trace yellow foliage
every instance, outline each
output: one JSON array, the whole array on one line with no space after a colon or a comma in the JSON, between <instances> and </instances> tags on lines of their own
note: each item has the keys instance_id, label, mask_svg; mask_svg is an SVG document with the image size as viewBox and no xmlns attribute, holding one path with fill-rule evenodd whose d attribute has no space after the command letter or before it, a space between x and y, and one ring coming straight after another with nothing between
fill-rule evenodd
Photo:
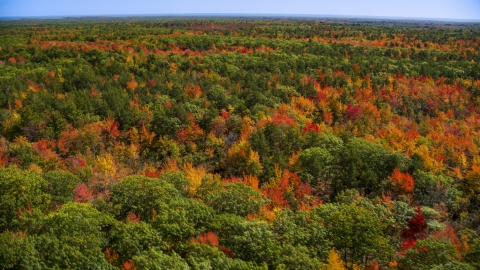
<instances>
[{"instance_id":1,"label":"yellow foliage","mask_svg":"<svg viewBox=\"0 0 480 270\"><path fill-rule=\"evenodd\" d=\"M398 262L396 261L392 261L388 263L390 264L389 265L390 269L398 269Z\"/></svg>"},{"instance_id":2,"label":"yellow foliage","mask_svg":"<svg viewBox=\"0 0 480 270\"><path fill-rule=\"evenodd\" d=\"M299 151L294 151L291 156L290 156L288 160L288 164L290 167L294 167L298 162L299 155Z\"/></svg>"},{"instance_id":3,"label":"yellow foliage","mask_svg":"<svg viewBox=\"0 0 480 270\"><path fill-rule=\"evenodd\" d=\"M277 163L275 163L274 166L274 177L270 179L270 184L275 186L282 177L283 172L282 167L281 169Z\"/></svg>"},{"instance_id":4,"label":"yellow foliage","mask_svg":"<svg viewBox=\"0 0 480 270\"><path fill-rule=\"evenodd\" d=\"M291 101L291 105L292 109L296 110L300 114L302 114L306 116L311 115L315 109L315 105L312 101L307 98L301 97L292 97Z\"/></svg>"},{"instance_id":5,"label":"yellow foliage","mask_svg":"<svg viewBox=\"0 0 480 270\"><path fill-rule=\"evenodd\" d=\"M131 143L127 149L126 148L126 153L129 158L133 158L135 159L139 157L139 148L137 144L133 143L132 144Z\"/></svg>"},{"instance_id":6,"label":"yellow foliage","mask_svg":"<svg viewBox=\"0 0 480 270\"><path fill-rule=\"evenodd\" d=\"M263 167L260 164L260 160L258 152L251 150L250 152L249 159L249 163L255 163L259 165L259 167Z\"/></svg>"},{"instance_id":7,"label":"yellow foliage","mask_svg":"<svg viewBox=\"0 0 480 270\"><path fill-rule=\"evenodd\" d=\"M37 173L38 174L42 174L43 171L41 167L36 164L30 164L28 168L28 169L33 171Z\"/></svg>"},{"instance_id":8,"label":"yellow foliage","mask_svg":"<svg viewBox=\"0 0 480 270\"><path fill-rule=\"evenodd\" d=\"M14 112L11 117L12 118L7 119L2 123L4 132L7 132L13 127L20 121L20 115L18 113Z\"/></svg>"},{"instance_id":9,"label":"yellow foliage","mask_svg":"<svg viewBox=\"0 0 480 270\"><path fill-rule=\"evenodd\" d=\"M253 127L255 124L255 122L249 117L247 116L242 119L241 136L242 139L247 139L253 131Z\"/></svg>"},{"instance_id":10,"label":"yellow foliage","mask_svg":"<svg viewBox=\"0 0 480 270\"><path fill-rule=\"evenodd\" d=\"M337 254L333 248L329 251L328 264L325 269L326 270L346 270L346 269L343 262L340 258L341 257Z\"/></svg>"},{"instance_id":11,"label":"yellow foliage","mask_svg":"<svg viewBox=\"0 0 480 270\"><path fill-rule=\"evenodd\" d=\"M353 264L353 266L352 270L361 270L360 266L356 265L358 264Z\"/></svg>"},{"instance_id":12,"label":"yellow foliage","mask_svg":"<svg viewBox=\"0 0 480 270\"><path fill-rule=\"evenodd\" d=\"M259 219L264 220L271 224L273 224L276 217L275 210L277 209L271 210L267 208L269 207L264 206L263 209L260 210L259 215Z\"/></svg>"},{"instance_id":13,"label":"yellow foliage","mask_svg":"<svg viewBox=\"0 0 480 270\"><path fill-rule=\"evenodd\" d=\"M115 165L113 159L111 155L107 153L107 154L100 156L97 157L97 165L96 163L99 173L100 173L105 176L110 177L114 176L116 172Z\"/></svg>"},{"instance_id":14,"label":"yellow foliage","mask_svg":"<svg viewBox=\"0 0 480 270\"><path fill-rule=\"evenodd\" d=\"M416 153L420 156L421 156L424 162L423 162L425 166L426 169L434 172L438 170L441 165L439 161L435 160L435 159L430 152L430 151L427 145L423 144L418 147Z\"/></svg>"},{"instance_id":15,"label":"yellow foliage","mask_svg":"<svg viewBox=\"0 0 480 270\"><path fill-rule=\"evenodd\" d=\"M178 68L177 64L172 62L171 64L170 62L170 67L172 74L175 74L178 69Z\"/></svg>"},{"instance_id":16,"label":"yellow foliage","mask_svg":"<svg viewBox=\"0 0 480 270\"><path fill-rule=\"evenodd\" d=\"M183 172L185 173L186 177L190 184L189 187L189 192L191 195L195 194L195 193L197 189L201 184L202 183L202 179L207 176L207 172L205 168L200 166L201 167L194 168L192 164L193 163L187 162L183 167Z\"/></svg>"},{"instance_id":17,"label":"yellow foliage","mask_svg":"<svg viewBox=\"0 0 480 270\"><path fill-rule=\"evenodd\" d=\"M256 177L252 175L244 175L243 180L244 180L244 184L251 187L256 190L259 191L259 179Z\"/></svg>"},{"instance_id":18,"label":"yellow foliage","mask_svg":"<svg viewBox=\"0 0 480 270\"><path fill-rule=\"evenodd\" d=\"M134 63L133 57L130 55L129 55L125 58L125 62L129 65L133 65Z\"/></svg>"}]
</instances>

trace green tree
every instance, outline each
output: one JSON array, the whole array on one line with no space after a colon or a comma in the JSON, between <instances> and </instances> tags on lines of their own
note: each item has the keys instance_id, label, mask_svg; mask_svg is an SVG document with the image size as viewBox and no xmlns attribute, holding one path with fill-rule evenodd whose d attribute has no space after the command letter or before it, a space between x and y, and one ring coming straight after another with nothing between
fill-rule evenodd
<instances>
[{"instance_id":1,"label":"green tree","mask_svg":"<svg viewBox=\"0 0 480 270\"><path fill-rule=\"evenodd\" d=\"M151 225L142 221L138 222L127 221L126 223L120 222L116 223L109 232L108 236L111 243L109 247L120 255L118 259L121 263L131 259L135 256L140 255L151 248L154 248L158 250L166 250L166 245L162 240L160 233L152 228Z\"/></svg>"},{"instance_id":2,"label":"green tree","mask_svg":"<svg viewBox=\"0 0 480 270\"><path fill-rule=\"evenodd\" d=\"M91 204L75 203L67 203L60 208L57 212L51 213L37 221L37 226L41 229L34 233L38 235L35 242L38 251L47 268L74 269L95 269L99 268L108 269L113 268L105 259L103 251L108 246L108 241L105 231L114 223L114 219L110 215L97 211Z\"/></svg>"},{"instance_id":3,"label":"green tree","mask_svg":"<svg viewBox=\"0 0 480 270\"><path fill-rule=\"evenodd\" d=\"M174 199L181 196L180 192L171 184L166 181L163 181L157 178L150 178L143 176L128 176L112 186L111 191L111 202L113 203L116 213L117 218L122 220L126 218L128 214L132 212L136 214L140 219L148 222L152 220L154 211L159 211L159 202L162 202L168 205Z\"/></svg>"},{"instance_id":4,"label":"green tree","mask_svg":"<svg viewBox=\"0 0 480 270\"><path fill-rule=\"evenodd\" d=\"M230 269L243 270L256 269L254 270L268 269L266 265L262 265L258 266L252 262L248 262L238 259L233 259L227 256L220 250L218 248L203 244L189 244L186 250L186 260L190 266L194 269Z\"/></svg>"},{"instance_id":5,"label":"green tree","mask_svg":"<svg viewBox=\"0 0 480 270\"><path fill-rule=\"evenodd\" d=\"M75 194L75 188L79 185L81 180L77 177L71 173L67 171L51 171L43 174L43 178L48 182L44 189L45 193L50 194L52 203L56 205L61 205L73 201Z\"/></svg>"},{"instance_id":6,"label":"green tree","mask_svg":"<svg viewBox=\"0 0 480 270\"><path fill-rule=\"evenodd\" d=\"M388 211L382 206L378 205L374 205L369 201L365 199L352 204L325 204L325 205L313 210L313 215L319 216L318 219L322 220L327 231L328 239L332 241L333 246L340 254L344 262L350 266L354 263L366 263L373 260L382 261L386 262L388 258L394 252L389 244L389 239L387 234L389 226L393 221Z\"/></svg>"},{"instance_id":7,"label":"green tree","mask_svg":"<svg viewBox=\"0 0 480 270\"><path fill-rule=\"evenodd\" d=\"M455 248L451 242L437 239L431 237L426 239L416 241L415 246L405 251L405 256L399 259L399 263L400 269L447 269L447 264L454 268L449 269L473 269L467 265L456 263L455 252Z\"/></svg>"},{"instance_id":8,"label":"green tree","mask_svg":"<svg viewBox=\"0 0 480 270\"><path fill-rule=\"evenodd\" d=\"M205 202L213 208L218 213L228 213L246 217L249 214L255 214L261 209L266 202L266 200L262 198L262 194L251 187L247 186L242 183L235 183L231 184L226 184L223 189L217 191L209 194L205 197Z\"/></svg>"},{"instance_id":9,"label":"green tree","mask_svg":"<svg viewBox=\"0 0 480 270\"><path fill-rule=\"evenodd\" d=\"M27 236L26 234L21 232L15 233L9 231L5 231L0 234L0 267L3 269L40 269L44 267L39 254L35 247L35 238Z\"/></svg>"},{"instance_id":10,"label":"green tree","mask_svg":"<svg viewBox=\"0 0 480 270\"><path fill-rule=\"evenodd\" d=\"M165 270L185 270L190 269L188 265L178 254L174 253L170 255L164 254L162 251L154 249L150 249L141 254L133 257L134 266L139 269Z\"/></svg>"},{"instance_id":11,"label":"green tree","mask_svg":"<svg viewBox=\"0 0 480 270\"><path fill-rule=\"evenodd\" d=\"M45 211L50 200L50 195L43 192L48 184L43 178L33 171L22 171L15 167L9 167L7 168L0 168L0 227L2 230L9 229L14 229L18 225L19 217L26 211L37 208Z\"/></svg>"}]
</instances>

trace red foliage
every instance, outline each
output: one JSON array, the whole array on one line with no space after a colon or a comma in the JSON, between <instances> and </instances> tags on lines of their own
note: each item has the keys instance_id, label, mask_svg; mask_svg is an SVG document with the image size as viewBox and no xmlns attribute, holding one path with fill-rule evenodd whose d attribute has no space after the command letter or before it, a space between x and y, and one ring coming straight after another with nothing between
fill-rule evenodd
<instances>
[{"instance_id":1,"label":"red foliage","mask_svg":"<svg viewBox=\"0 0 480 270\"><path fill-rule=\"evenodd\" d=\"M123 270L136 270L137 268L135 266L133 261L132 260L128 260L130 261L124 262L122 269Z\"/></svg>"},{"instance_id":2,"label":"red foliage","mask_svg":"<svg viewBox=\"0 0 480 270\"><path fill-rule=\"evenodd\" d=\"M224 109L222 107L221 112L221 117L225 120L229 119L231 114Z\"/></svg>"},{"instance_id":3,"label":"red foliage","mask_svg":"<svg viewBox=\"0 0 480 270\"><path fill-rule=\"evenodd\" d=\"M75 190L75 196L74 201L77 202L86 202L90 201L94 199L94 197L92 193L83 182L82 184L76 187Z\"/></svg>"},{"instance_id":4,"label":"red foliage","mask_svg":"<svg viewBox=\"0 0 480 270\"><path fill-rule=\"evenodd\" d=\"M456 232L452 225L447 225L444 229L436 232L432 234L432 236L438 239L442 239L450 241L455 247L458 254L462 248L462 243L458 237Z\"/></svg>"},{"instance_id":5,"label":"red foliage","mask_svg":"<svg viewBox=\"0 0 480 270\"><path fill-rule=\"evenodd\" d=\"M218 247L219 243L218 241L218 237L215 233L211 232L206 232L208 233L204 233L198 236L198 241L203 244L206 244L211 246Z\"/></svg>"},{"instance_id":6,"label":"red foliage","mask_svg":"<svg viewBox=\"0 0 480 270\"><path fill-rule=\"evenodd\" d=\"M31 80L27 80L27 84L29 85L29 89L33 90L34 92L38 92L40 89L41 88L32 81Z\"/></svg>"},{"instance_id":7,"label":"red foliage","mask_svg":"<svg viewBox=\"0 0 480 270\"><path fill-rule=\"evenodd\" d=\"M277 126L295 126L296 124L295 120L285 115L277 113L275 113L272 118L273 123Z\"/></svg>"},{"instance_id":8,"label":"red foliage","mask_svg":"<svg viewBox=\"0 0 480 270\"><path fill-rule=\"evenodd\" d=\"M271 200L271 205L274 207L284 208L288 205L287 201L284 196L284 191L279 187L269 187L262 190L263 195Z\"/></svg>"},{"instance_id":9,"label":"red foliage","mask_svg":"<svg viewBox=\"0 0 480 270\"><path fill-rule=\"evenodd\" d=\"M309 183L302 183L297 186L296 185L295 193L295 197L298 199L300 199L306 196L308 196L312 195L312 188Z\"/></svg>"},{"instance_id":10,"label":"red foliage","mask_svg":"<svg viewBox=\"0 0 480 270\"><path fill-rule=\"evenodd\" d=\"M366 268L364 269L367 270L376 270L380 269L379 266L378 262L376 261L372 261L374 262L369 262Z\"/></svg>"},{"instance_id":11,"label":"red foliage","mask_svg":"<svg viewBox=\"0 0 480 270\"><path fill-rule=\"evenodd\" d=\"M160 174L160 171L156 170L158 169L154 169L151 171L147 171L145 172L145 176L149 177L150 178L158 178Z\"/></svg>"},{"instance_id":12,"label":"red foliage","mask_svg":"<svg viewBox=\"0 0 480 270\"><path fill-rule=\"evenodd\" d=\"M155 86L157 83L158 82L154 79L148 79L148 85L151 86Z\"/></svg>"},{"instance_id":13,"label":"red foliage","mask_svg":"<svg viewBox=\"0 0 480 270\"><path fill-rule=\"evenodd\" d=\"M412 238L412 239L407 240L401 243L402 249L402 250L406 250L411 248L415 246L416 240Z\"/></svg>"},{"instance_id":14,"label":"red foliage","mask_svg":"<svg viewBox=\"0 0 480 270\"><path fill-rule=\"evenodd\" d=\"M8 161L8 157L4 155L1 153L0 154L0 165L1 167L5 167L5 166Z\"/></svg>"},{"instance_id":15,"label":"red foliage","mask_svg":"<svg viewBox=\"0 0 480 270\"><path fill-rule=\"evenodd\" d=\"M227 247L221 246L220 249L225 255L231 258L235 258L235 254L230 250Z\"/></svg>"},{"instance_id":16,"label":"red foliage","mask_svg":"<svg viewBox=\"0 0 480 270\"><path fill-rule=\"evenodd\" d=\"M425 217L422 215L420 206L419 205L415 211L418 214L412 218L409 222L408 225L408 229L404 230L402 233L402 237L408 240L412 240L416 241L418 239L424 239L426 236L427 225L425 222Z\"/></svg>"},{"instance_id":17,"label":"red foliage","mask_svg":"<svg viewBox=\"0 0 480 270\"><path fill-rule=\"evenodd\" d=\"M72 168L73 169L77 169L85 167L87 165L86 161L82 158L77 156L78 157L70 157L68 160L69 164Z\"/></svg>"},{"instance_id":18,"label":"red foliage","mask_svg":"<svg viewBox=\"0 0 480 270\"><path fill-rule=\"evenodd\" d=\"M136 223L140 222L140 217L139 217L133 212L129 212L127 216L128 220L134 223Z\"/></svg>"},{"instance_id":19,"label":"red foliage","mask_svg":"<svg viewBox=\"0 0 480 270\"><path fill-rule=\"evenodd\" d=\"M303 128L303 132L302 135L304 135L308 132L314 132L319 133L319 129L318 125L317 125L314 123L307 123L307 125Z\"/></svg>"},{"instance_id":20,"label":"red foliage","mask_svg":"<svg viewBox=\"0 0 480 270\"><path fill-rule=\"evenodd\" d=\"M111 120L106 120L105 132L112 136L116 138L117 137L120 135L119 127L119 123L117 121L113 120L109 119Z\"/></svg>"},{"instance_id":21,"label":"red foliage","mask_svg":"<svg viewBox=\"0 0 480 270\"><path fill-rule=\"evenodd\" d=\"M353 121L359 117L362 113L362 111L359 105L357 105L347 104L347 107L345 111L346 115L346 118Z\"/></svg>"}]
</instances>

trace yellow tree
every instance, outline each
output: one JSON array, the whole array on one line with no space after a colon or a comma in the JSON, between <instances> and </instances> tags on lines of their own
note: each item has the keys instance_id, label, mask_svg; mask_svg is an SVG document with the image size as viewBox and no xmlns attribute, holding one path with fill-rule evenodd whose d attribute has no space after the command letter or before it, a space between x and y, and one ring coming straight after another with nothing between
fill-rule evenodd
<instances>
[{"instance_id":1,"label":"yellow tree","mask_svg":"<svg viewBox=\"0 0 480 270\"><path fill-rule=\"evenodd\" d=\"M338 254L338 252L337 254L333 248L332 248L329 253L328 262L325 269L323 270L346 270L346 269L343 262Z\"/></svg>"}]
</instances>

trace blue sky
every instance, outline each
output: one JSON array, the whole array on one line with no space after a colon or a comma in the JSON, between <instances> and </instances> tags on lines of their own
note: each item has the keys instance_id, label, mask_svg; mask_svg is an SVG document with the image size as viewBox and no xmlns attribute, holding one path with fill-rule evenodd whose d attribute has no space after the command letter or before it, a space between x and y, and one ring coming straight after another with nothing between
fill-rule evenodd
<instances>
[{"instance_id":1,"label":"blue sky","mask_svg":"<svg viewBox=\"0 0 480 270\"><path fill-rule=\"evenodd\" d=\"M249 0L233 1L209 0L205 1L197 0L112 0L0 0L0 17L29 16L57 16L141 14L177 14L210 13L263 14L308 14L331 15L366 16L406 17L421 18L437 18L475 20L480 20L480 0L351 0Z\"/></svg>"}]
</instances>

